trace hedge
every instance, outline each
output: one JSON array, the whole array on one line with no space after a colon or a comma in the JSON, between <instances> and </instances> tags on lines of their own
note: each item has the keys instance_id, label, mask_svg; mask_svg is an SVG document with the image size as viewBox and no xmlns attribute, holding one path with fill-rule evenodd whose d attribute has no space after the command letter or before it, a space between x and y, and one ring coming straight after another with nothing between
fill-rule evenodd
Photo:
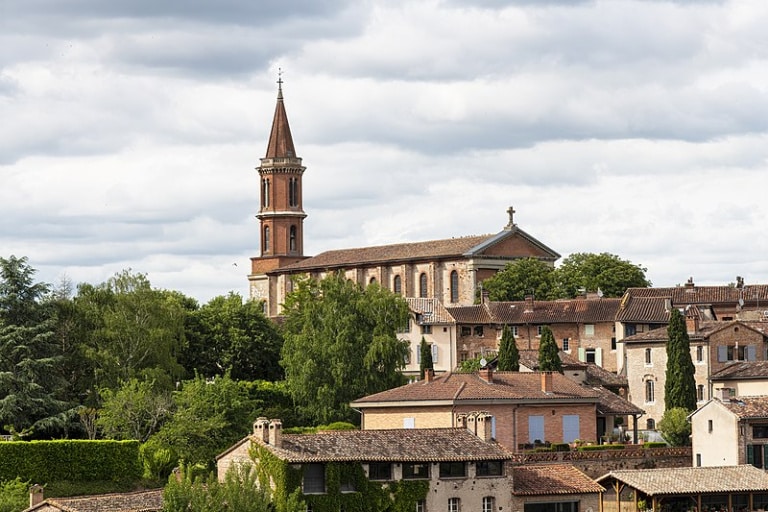
<instances>
[{"instance_id":1,"label":"hedge","mask_svg":"<svg viewBox=\"0 0 768 512\"><path fill-rule=\"evenodd\" d=\"M643 445L644 448L664 448L668 447L667 443L665 442L645 442Z\"/></svg>"},{"instance_id":2,"label":"hedge","mask_svg":"<svg viewBox=\"0 0 768 512\"><path fill-rule=\"evenodd\" d=\"M59 481L126 481L137 480L142 477L143 469L140 458L138 441L82 440L55 440L22 442L16 441L0 442L0 481L9 480L19 477L23 480L35 483L45 483Z\"/></svg>"},{"instance_id":3,"label":"hedge","mask_svg":"<svg viewBox=\"0 0 768 512\"><path fill-rule=\"evenodd\" d=\"M579 447L578 451L592 451L613 450L620 450L625 449L625 445L621 444L604 444L600 445L584 445Z\"/></svg>"}]
</instances>

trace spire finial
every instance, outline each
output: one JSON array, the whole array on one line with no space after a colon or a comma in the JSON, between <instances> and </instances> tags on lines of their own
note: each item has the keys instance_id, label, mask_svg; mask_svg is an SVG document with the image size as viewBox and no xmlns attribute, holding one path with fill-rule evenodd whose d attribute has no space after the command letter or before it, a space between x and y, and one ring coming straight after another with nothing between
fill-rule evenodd
<instances>
[{"instance_id":1,"label":"spire finial","mask_svg":"<svg viewBox=\"0 0 768 512\"><path fill-rule=\"evenodd\" d=\"M509 216L509 222L506 227L506 229L511 229L515 226L513 217L515 212L516 212L512 206L510 206L507 210L507 212Z\"/></svg>"},{"instance_id":2,"label":"spire finial","mask_svg":"<svg viewBox=\"0 0 768 512\"><path fill-rule=\"evenodd\" d=\"M282 75L283 73L282 68L279 67L278 70L278 78L277 83L279 87L279 91L281 92L282 90L282 86L283 82Z\"/></svg>"}]
</instances>

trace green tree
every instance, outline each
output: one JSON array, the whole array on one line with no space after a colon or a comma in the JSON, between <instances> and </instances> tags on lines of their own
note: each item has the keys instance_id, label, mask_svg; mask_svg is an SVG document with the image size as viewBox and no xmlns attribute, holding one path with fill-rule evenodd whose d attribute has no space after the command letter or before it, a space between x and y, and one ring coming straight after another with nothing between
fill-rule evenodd
<instances>
[{"instance_id":1,"label":"green tree","mask_svg":"<svg viewBox=\"0 0 768 512\"><path fill-rule=\"evenodd\" d=\"M425 338L422 336L420 344L420 379L425 379L426 370L434 370L434 366L431 347L428 343L427 345Z\"/></svg>"},{"instance_id":2,"label":"green tree","mask_svg":"<svg viewBox=\"0 0 768 512\"><path fill-rule=\"evenodd\" d=\"M198 463L212 466L216 455L242 438L250 432L252 422L259 413L249 395L246 383L235 381L228 375L211 380L198 376L194 379L182 382L180 391L174 392L175 413L150 439L151 442L174 451L180 459L190 464Z\"/></svg>"},{"instance_id":3,"label":"green tree","mask_svg":"<svg viewBox=\"0 0 768 512\"><path fill-rule=\"evenodd\" d=\"M7 259L0 257L0 425L14 432L23 432L35 428L47 428L62 423L61 414L68 406L57 397L57 390L61 383L57 377L62 358L54 342L56 325L55 310L47 299L50 285L34 282L35 270L28 264L27 259L13 256Z\"/></svg>"},{"instance_id":4,"label":"green tree","mask_svg":"<svg viewBox=\"0 0 768 512\"><path fill-rule=\"evenodd\" d=\"M409 349L408 342L397 339L397 329L406 323L409 314L406 300L374 284L362 288L340 274L332 274L320 281L307 278L296 280L293 292L285 298L284 343L281 362L289 389L299 409L316 423L329 423L336 420L359 422L359 418L347 405L352 400L402 384L404 379L401 373Z\"/></svg>"},{"instance_id":5,"label":"green tree","mask_svg":"<svg viewBox=\"0 0 768 512\"><path fill-rule=\"evenodd\" d=\"M484 280L482 284L484 290L488 291L490 301L523 301L527 295L532 295L538 300L549 300L557 298L554 280L554 268L546 262L533 258L526 258L517 260L507 264L504 269L489 278Z\"/></svg>"},{"instance_id":6,"label":"green tree","mask_svg":"<svg viewBox=\"0 0 768 512\"><path fill-rule=\"evenodd\" d=\"M104 389L102 393L103 404L98 416L97 423L105 437L112 439L128 440L133 439L143 442L147 441L151 435L158 431L164 422L172 415L174 404L170 392L165 389L160 389L152 382L133 379L123 384L118 390Z\"/></svg>"},{"instance_id":7,"label":"green tree","mask_svg":"<svg viewBox=\"0 0 768 512\"><path fill-rule=\"evenodd\" d=\"M282 369L279 364L280 352L283 341L274 324L263 314L261 302L249 300L244 302L241 295L231 292L226 296L219 296L212 299L200 308L190 312L186 330L187 343L180 361L190 375L196 372L207 377L221 375L228 371L234 380L282 380Z\"/></svg>"},{"instance_id":8,"label":"green tree","mask_svg":"<svg viewBox=\"0 0 768 512\"><path fill-rule=\"evenodd\" d=\"M557 294L559 298L575 298L582 289L589 292L596 292L600 290L605 297L621 297L629 287L646 287L652 285L646 276L647 269L610 253L573 253L558 266L554 273L554 281L558 290Z\"/></svg>"},{"instance_id":9,"label":"green tree","mask_svg":"<svg viewBox=\"0 0 768 512\"><path fill-rule=\"evenodd\" d=\"M690 412L696 409L696 403L697 399L695 377L695 367L692 360L690 350L690 342L684 317L677 308L671 308L670 321L667 329L668 337L666 347L667 359L665 389L665 409L682 408Z\"/></svg>"},{"instance_id":10,"label":"green tree","mask_svg":"<svg viewBox=\"0 0 768 512\"><path fill-rule=\"evenodd\" d=\"M497 363L497 370L502 371L519 371L520 354L512 331L508 325L504 325L500 342Z\"/></svg>"},{"instance_id":11,"label":"green tree","mask_svg":"<svg viewBox=\"0 0 768 512\"><path fill-rule=\"evenodd\" d=\"M687 418L690 411L682 407L675 407L670 409L666 409L662 419L658 422L658 427L664 438L667 442L673 446L683 446L690 445L691 425Z\"/></svg>"},{"instance_id":12,"label":"green tree","mask_svg":"<svg viewBox=\"0 0 768 512\"><path fill-rule=\"evenodd\" d=\"M182 377L183 369L178 363L176 357L184 341L185 304L178 293L153 289L146 275L125 270L98 286L80 284L75 301L86 336L84 351L93 368L93 387L101 389L106 387L116 389L120 384L133 378L155 380L170 388L173 382Z\"/></svg>"},{"instance_id":13,"label":"green tree","mask_svg":"<svg viewBox=\"0 0 768 512\"><path fill-rule=\"evenodd\" d=\"M29 482L24 482L18 477L13 480L5 481L0 481L0 512L20 512L28 507L29 503Z\"/></svg>"},{"instance_id":14,"label":"green tree","mask_svg":"<svg viewBox=\"0 0 768 512\"><path fill-rule=\"evenodd\" d=\"M562 362L559 356L559 351L552 332L548 326L543 326L538 354L538 368L540 372L551 371L556 371L563 374L562 366Z\"/></svg>"}]
</instances>

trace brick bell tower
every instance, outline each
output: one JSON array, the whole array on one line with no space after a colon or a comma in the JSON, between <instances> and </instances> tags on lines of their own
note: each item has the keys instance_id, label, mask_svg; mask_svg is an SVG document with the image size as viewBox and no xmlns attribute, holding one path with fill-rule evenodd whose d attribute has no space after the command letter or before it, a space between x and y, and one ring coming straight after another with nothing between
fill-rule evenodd
<instances>
[{"instance_id":1,"label":"brick bell tower","mask_svg":"<svg viewBox=\"0 0 768 512\"><path fill-rule=\"evenodd\" d=\"M283 100L282 81L279 77L277 102L265 157L261 158L260 165L257 169L260 180L260 208L256 216L260 222L260 256L251 258L251 273L249 277L250 298L269 302L270 294L274 294L276 290L271 290L267 272L290 264L305 259L303 251L303 222L306 214L303 210L302 178L305 169L300 158L296 154Z\"/></svg>"}]
</instances>

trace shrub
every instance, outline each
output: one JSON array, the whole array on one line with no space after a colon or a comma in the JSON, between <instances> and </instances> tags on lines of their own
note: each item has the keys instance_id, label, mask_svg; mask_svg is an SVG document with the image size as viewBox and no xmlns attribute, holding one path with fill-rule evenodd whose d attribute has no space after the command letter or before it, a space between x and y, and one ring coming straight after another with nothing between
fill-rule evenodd
<instances>
[{"instance_id":1,"label":"shrub","mask_svg":"<svg viewBox=\"0 0 768 512\"><path fill-rule=\"evenodd\" d=\"M17 476L14 480L0 481L0 512L16 512L26 509L29 503L28 490L29 486L29 482L24 482Z\"/></svg>"},{"instance_id":2,"label":"shrub","mask_svg":"<svg viewBox=\"0 0 768 512\"><path fill-rule=\"evenodd\" d=\"M643 445L644 448L665 448L668 446L667 443L663 442L645 442Z\"/></svg>"},{"instance_id":3,"label":"shrub","mask_svg":"<svg viewBox=\"0 0 768 512\"><path fill-rule=\"evenodd\" d=\"M556 443L552 445L552 451L559 452L565 452L570 451L570 445L567 443Z\"/></svg>"}]
</instances>

